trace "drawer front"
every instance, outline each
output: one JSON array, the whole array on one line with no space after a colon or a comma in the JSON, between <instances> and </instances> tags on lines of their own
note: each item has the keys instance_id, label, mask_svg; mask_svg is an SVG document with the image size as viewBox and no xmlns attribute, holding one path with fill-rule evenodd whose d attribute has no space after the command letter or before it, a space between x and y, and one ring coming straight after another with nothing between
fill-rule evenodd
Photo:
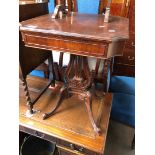
<instances>
[{"instance_id":1,"label":"drawer front","mask_svg":"<svg viewBox=\"0 0 155 155\"><path fill-rule=\"evenodd\" d=\"M128 40L125 44L124 51L123 52L123 56L115 57L115 62L113 63L117 64L132 65L134 66L135 64L135 44L134 40L130 39L132 40Z\"/></svg>"},{"instance_id":2,"label":"drawer front","mask_svg":"<svg viewBox=\"0 0 155 155\"><path fill-rule=\"evenodd\" d=\"M59 143L61 147L60 146L60 150L67 152L67 151L75 154L84 155L96 155L98 154L85 148L81 146L75 145L75 144L60 140Z\"/></svg>"},{"instance_id":3,"label":"drawer front","mask_svg":"<svg viewBox=\"0 0 155 155\"><path fill-rule=\"evenodd\" d=\"M124 52L123 55L124 56L115 57L114 65L117 64L121 64L134 66L135 64L135 56L134 52L130 51L132 50L128 50Z\"/></svg>"},{"instance_id":4,"label":"drawer front","mask_svg":"<svg viewBox=\"0 0 155 155\"><path fill-rule=\"evenodd\" d=\"M135 66L124 65L120 64L115 64L113 68L113 74L112 72L113 75L124 76L128 76L135 77Z\"/></svg>"},{"instance_id":5,"label":"drawer front","mask_svg":"<svg viewBox=\"0 0 155 155\"><path fill-rule=\"evenodd\" d=\"M87 149L83 147L68 142L54 137L46 134L39 131L34 130L20 125L19 127L20 131L27 133L42 139L47 140L53 143L56 143L56 147L57 147L59 153L65 155L65 154L68 155L98 155L98 153L96 153L93 151Z\"/></svg>"},{"instance_id":6,"label":"drawer front","mask_svg":"<svg viewBox=\"0 0 155 155\"><path fill-rule=\"evenodd\" d=\"M37 137L43 139L47 140L51 142L56 142L57 144L57 138L56 138L52 136L50 136L46 134L39 131L34 130L20 125L19 128L20 131L24 132Z\"/></svg>"},{"instance_id":7,"label":"drawer front","mask_svg":"<svg viewBox=\"0 0 155 155\"><path fill-rule=\"evenodd\" d=\"M135 39L128 39L130 40L126 41L124 50L129 49L136 51L135 50Z\"/></svg>"},{"instance_id":8,"label":"drawer front","mask_svg":"<svg viewBox=\"0 0 155 155\"><path fill-rule=\"evenodd\" d=\"M108 44L105 43L105 44L98 42L91 41L87 40L78 40L70 39L62 37L45 37L34 35L25 34L24 36L24 40L27 46L33 47L50 50L56 50L65 52L69 52L69 53L77 55L90 56L94 57L103 58L105 55L106 57L106 49Z\"/></svg>"},{"instance_id":9,"label":"drawer front","mask_svg":"<svg viewBox=\"0 0 155 155\"><path fill-rule=\"evenodd\" d=\"M63 146L58 145L57 147L58 149L59 154L62 155L85 155L85 154L77 150L68 148Z\"/></svg>"}]
</instances>

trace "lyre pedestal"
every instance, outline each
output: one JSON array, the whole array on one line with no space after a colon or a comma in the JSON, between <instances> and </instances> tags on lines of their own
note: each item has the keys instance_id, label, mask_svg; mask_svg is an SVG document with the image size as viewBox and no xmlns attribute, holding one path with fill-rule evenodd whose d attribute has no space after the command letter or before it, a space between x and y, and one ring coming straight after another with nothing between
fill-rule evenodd
<instances>
[{"instance_id":1,"label":"lyre pedestal","mask_svg":"<svg viewBox=\"0 0 155 155\"><path fill-rule=\"evenodd\" d=\"M73 94L75 94L85 101L85 103L89 118L94 130L97 134L99 134L100 130L99 126L98 128L94 120L92 112L92 93L91 95L90 89L92 85L92 76L89 69L87 57L82 56L78 56L71 54L70 57L70 61L66 71L65 78L65 83L64 87L62 87L60 91L60 95L58 100L54 108L49 113L45 113L43 116L43 119L45 119L51 116L56 110L59 107L63 100Z\"/></svg>"}]
</instances>

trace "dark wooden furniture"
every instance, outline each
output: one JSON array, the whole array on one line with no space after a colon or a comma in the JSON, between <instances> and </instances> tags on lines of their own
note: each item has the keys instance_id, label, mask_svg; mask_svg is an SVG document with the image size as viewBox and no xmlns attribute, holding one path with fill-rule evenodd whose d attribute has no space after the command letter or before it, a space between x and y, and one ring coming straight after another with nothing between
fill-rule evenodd
<instances>
[{"instance_id":1,"label":"dark wooden furniture","mask_svg":"<svg viewBox=\"0 0 155 155\"><path fill-rule=\"evenodd\" d=\"M127 125L129 125L127 121L122 122L122 118L125 117L133 112L133 108L129 108L135 106L135 101L132 101L132 97L130 96L134 95L130 92L128 93L125 91L123 92L122 90L123 85L127 85L123 81L121 85L120 84L121 80L121 77L118 78L119 79L117 82L116 78L117 80L117 76L130 76L125 78L135 77L135 0L113 0L111 3L111 14L114 15L121 16L129 18L129 40L126 41L125 44L123 51L123 56L115 57L113 62L111 62L113 67L112 69L111 67L111 86L109 86L114 88L112 89L110 87L110 92L113 93L113 106L112 110L111 115L113 114L113 109L114 107L114 111L116 106L118 106L119 108L117 112L115 112L115 116L116 114L118 117L114 116L110 118L112 118ZM106 3L108 2L102 0L100 1L101 5L99 6L101 6L99 11L102 11L104 7L105 8L107 4ZM97 78L99 78L97 80L101 82L103 81L103 74L99 74ZM114 85L113 81L113 77L115 80L115 85L121 86L120 88L115 90L113 85ZM132 146L131 144L132 149L134 149L135 141L135 137L134 135L132 142ZM119 106L119 102L123 105L123 103L126 104L126 105L123 110L123 106L120 106ZM130 106L127 108L131 109L125 111L125 107L128 106ZM125 100L125 96L126 98L128 95L129 94L129 97ZM131 127L135 127L134 126L130 124ZM120 117L119 119L119 115L123 115ZM131 89L130 87L129 91ZM129 103L127 102L128 100L129 102ZM119 96L120 94L120 98Z\"/></svg>"},{"instance_id":2,"label":"dark wooden furniture","mask_svg":"<svg viewBox=\"0 0 155 155\"><path fill-rule=\"evenodd\" d=\"M133 76L135 75L135 33L134 28L135 24L134 20L135 9L134 11L135 4L134 0L112 0L110 6L110 14L112 15L125 17L129 18L129 33L130 39L126 41L124 47L122 56L116 56L115 58L104 61L103 62L99 59L97 59L97 61L94 73L95 81L103 84L104 88L102 88L106 91L108 91L109 87L108 83L108 73L110 73L110 78L114 75ZM99 3L99 8L98 13L101 14L103 13L107 5L108 1L106 0L100 0ZM103 68L101 72L98 72L99 66L100 68L101 63L104 63Z\"/></svg>"},{"instance_id":3,"label":"dark wooden furniture","mask_svg":"<svg viewBox=\"0 0 155 155\"><path fill-rule=\"evenodd\" d=\"M102 132L101 135L96 135L93 130L92 126L88 120L88 116L85 110L83 102L77 96L73 96L70 98L64 101L60 107L55 115L46 120L41 119L43 113L47 111L49 107L54 105L58 97L58 93L61 88L62 83L57 82L58 88L57 86L57 90L53 91L49 88L47 90L40 98L33 108L38 112L29 119L25 114L27 110L24 92L24 88L20 82L19 112L19 127L20 131L24 132L55 143L59 153L59 155L85 155L83 154L92 155L103 155L105 147L106 137L108 128L111 106L112 98L112 94L108 93L103 96L100 90L96 90L99 95L102 95L99 99L93 94L93 112L95 120L98 121ZM27 79L30 87L35 89L30 89L30 93L33 99L42 91L43 87L47 84L48 80L37 77L28 76Z\"/></svg>"},{"instance_id":4,"label":"dark wooden furniture","mask_svg":"<svg viewBox=\"0 0 155 155\"><path fill-rule=\"evenodd\" d=\"M126 17L128 16L128 12L130 7L130 0L111 0L110 5L110 14L117 16L121 16ZM108 4L108 0L99 0L99 13L103 12L103 11L106 7Z\"/></svg>"},{"instance_id":5,"label":"dark wooden furniture","mask_svg":"<svg viewBox=\"0 0 155 155\"><path fill-rule=\"evenodd\" d=\"M49 1L45 0L41 3L35 3L35 1L31 1L26 0L22 1L19 1L19 21L22 21L32 18L42 15L49 13L48 12L48 2Z\"/></svg>"},{"instance_id":6,"label":"dark wooden furniture","mask_svg":"<svg viewBox=\"0 0 155 155\"><path fill-rule=\"evenodd\" d=\"M89 118L96 134L100 134L100 129L95 122L93 117L92 110L92 95L91 88L93 80L88 64L86 55L87 56L103 59L105 59L113 57L117 55L122 55L122 50L124 43L125 39L128 39L128 19L121 17L117 17L111 16L110 23L104 23L104 16L100 15L96 15L80 14L71 12L65 17L61 19L52 19L52 14L49 14L31 19L20 23L20 31L22 32L22 36L26 46L31 47L48 50L54 49L59 51L71 53L70 61L66 71L65 78L65 83L60 92L60 97L52 111L43 115L43 119L50 117L56 110L62 102L63 99L68 97L73 94L79 95L81 99L85 100L85 103Z\"/></svg>"},{"instance_id":7,"label":"dark wooden furniture","mask_svg":"<svg viewBox=\"0 0 155 155\"><path fill-rule=\"evenodd\" d=\"M54 83L54 76L52 76L54 72L53 69L53 59L51 51L48 50L36 49L28 47L25 47L23 40L22 42L22 37L20 32L19 37L19 60L20 64L19 68L20 78L22 80L23 84L25 87L25 92L27 103L28 109L28 113L31 114L33 113L33 106L35 102L39 99L40 95L46 90L49 85ZM30 72L38 67L39 66L38 70L39 69L43 70L45 73L46 77L50 76L51 81L39 96L33 101L32 100L29 94L29 90L28 85L26 80L27 76ZM47 1L41 2L43 3L38 3L31 1L20 1L19 4L19 19L20 23L21 21L36 17L41 15L48 14L48 5ZM48 75L48 68L44 62L48 58L50 75ZM43 62L43 64L40 68L40 66Z\"/></svg>"},{"instance_id":8,"label":"dark wooden furniture","mask_svg":"<svg viewBox=\"0 0 155 155\"><path fill-rule=\"evenodd\" d=\"M119 57L115 57L114 60L112 76L116 77L117 79L117 75L120 76L125 76L134 77L135 75L135 0L123 0L121 3L117 4L122 9L117 9L117 7L113 4L113 7L111 4L111 14L123 16L129 18L129 40L126 41L125 44L123 52L123 56ZM135 135L134 135L131 146L132 149L134 149L135 145ZM131 101L133 100L130 100L131 103L130 104L129 102L130 106L134 104L135 106L135 102L132 102ZM120 93L115 90L114 91L114 93L116 93L117 94L116 96ZM126 103L122 98L118 98L122 100L122 102ZM126 95L126 93L125 92L120 95ZM113 101L115 101L115 94L114 95ZM124 112L121 114L124 115L126 113ZM124 124L130 125L129 124L124 122ZM130 124L131 127L135 127L134 126ZM113 91L113 90L110 90L112 93ZM132 95L132 93L130 93L128 94ZM119 119L117 120L120 122L121 122ZM112 3L114 3L114 2L113 0ZM122 108L121 110L123 110ZM116 81L117 83L117 80Z\"/></svg>"},{"instance_id":9,"label":"dark wooden furniture","mask_svg":"<svg viewBox=\"0 0 155 155\"><path fill-rule=\"evenodd\" d=\"M135 0L120 0L120 3L117 3L117 0L116 1L114 0L111 5L111 14L113 15L117 15L129 18L129 41L128 39L125 43L125 46L123 52L123 56L119 57L115 57L114 59L113 70L112 74L115 75L119 75L130 76L134 77L135 75Z\"/></svg>"},{"instance_id":10,"label":"dark wooden furniture","mask_svg":"<svg viewBox=\"0 0 155 155\"><path fill-rule=\"evenodd\" d=\"M132 109L131 107L135 106L135 101L131 100L135 97L131 97L133 96L133 92L128 91L130 92L124 91L123 93L123 87L126 86L126 82L121 82L121 78L125 78L131 81L130 78L135 76L135 0L113 0L110 7L111 9L111 14L114 15L121 16L129 18L129 40L126 41L125 44L123 52L123 56L116 57L114 58L113 67L111 75L111 83L110 90L113 94L113 106L111 114L112 116L114 110L115 112L115 116L110 117L112 118L127 125L129 125L128 121L121 121L126 117L132 115L133 111L133 107ZM105 0L100 0L100 7L99 12L103 12L102 11L107 5L107 1ZM103 74L99 74L97 78L99 78L97 80L103 81ZM134 136L131 147L134 148L135 142L135 136ZM118 112L117 110L115 111L115 107L119 107ZM128 106L128 110L124 110L126 106ZM136 125L130 124L131 127L134 127ZM115 86L113 85L118 85L116 89L114 88ZM128 77L121 77L122 76L130 76ZM123 104L127 104L124 107ZM117 75L120 76L120 77L117 77ZM128 104L127 100L128 101L130 102ZM129 119L127 120L131 120L131 118ZM131 90L131 89L132 88L128 89Z\"/></svg>"}]
</instances>

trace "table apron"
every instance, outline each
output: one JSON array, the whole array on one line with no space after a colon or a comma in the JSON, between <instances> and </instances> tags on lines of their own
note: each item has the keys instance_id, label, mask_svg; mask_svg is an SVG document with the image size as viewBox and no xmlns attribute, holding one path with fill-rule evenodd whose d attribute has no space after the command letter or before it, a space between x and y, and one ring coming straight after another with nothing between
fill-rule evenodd
<instances>
[{"instance_id":1,"label":"table apron","mask_svg":"<svg viewBox=\"0 0 155 155\"><path fill-rule=\"evenodd\" d=\"M84 56L94 57L97 58L106 58L107 54L108 45L107 43L95 42L87 40L88 41L78 40L68 39L61 37L63 38L51 37L46 37L34 35L26 34L24 34L24 39L26 46L37 48L39 48L49 50L56 50L69 53L72 54Z\"/></svg>"}]
</instances>

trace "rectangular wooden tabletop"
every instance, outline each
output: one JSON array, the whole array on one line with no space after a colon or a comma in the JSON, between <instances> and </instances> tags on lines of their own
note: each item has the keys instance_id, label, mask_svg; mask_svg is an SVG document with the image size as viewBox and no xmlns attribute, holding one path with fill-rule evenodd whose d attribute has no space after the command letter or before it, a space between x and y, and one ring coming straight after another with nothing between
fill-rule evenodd
<instances>
[{"instance_id":1,"label":"rectangular wooden tabletop","mask_svg":"<svg viewBox=\"0 0 155 155\"><path fill-rule=\"evenodd\" d=\"M24 128L25 132L29 132L29 130L38 131L47 135L53 137L63 140L67 142L72 143L85 148L92 151L102 154L104 151L106 141L106 137L108 128L110 113L111 110L112 94L108 93L104 96L103 96L102 92L98 91L98 97L93 96L92 108L93 108L93 113L95 120L99 125L101 129L101 135L99 136L95 134L90 122L84 105L84 101L73 95L71 98L64 100L62 104L52 117L42 121L42 114L49 111L53 107L58 95L61 84L58 83L56 92L49 88L37 102L34 106L34 110L36 110L36 114L29 118L26 114L27 109L25 100L24 89L20 83L19 114L19 121L20 129ZM39 78L28 77L28 83L30 87L31 97L35 98L36 96L45 85L46 81Z\"/></svg>"},{"instance_id":2,"label":"rectangular wooden tabletop","mask_svg":"<svg viewBox=\"0 0 155 155\"><path fill-rule=\"evenodd\" d=\"M110 41L122 39L128 39L129 35L129 21L127 18L116 16L111 16L110 18L110 22L105 24L104 20L104 16L102 15L88 14L72 13L74 12L70 13L65 17L61 19L52 19L52 14L49 14L38 17L24 21L20 23L20 30L23 31L29 31L45 33L49 35L52 34L60 35L65 36L70 36L78 38L89 39L101 41Z\"/></svg>"},{"instance_id":3,"label":"rectangular wooden tabletop","mask_svg":"<svg viewBox=\"0 0 155 155\"><path fill-rule=\"evenodd\" d=\"M86 56L98 58L103 59L110 58L115 56L119 56L123 54L123 49L125 40L127 40L129 36L129 20L126 18L117 16L111 16L109 23L104 23L104 15L84 14L74 13L70 13L61 19L53 19L52 14L48 14L38 17L24 21L20 23L20 32L21 30L23 40L26 46L36 48L48 50L54 50L82 56Z\"/></svg>"}]
</instances>

